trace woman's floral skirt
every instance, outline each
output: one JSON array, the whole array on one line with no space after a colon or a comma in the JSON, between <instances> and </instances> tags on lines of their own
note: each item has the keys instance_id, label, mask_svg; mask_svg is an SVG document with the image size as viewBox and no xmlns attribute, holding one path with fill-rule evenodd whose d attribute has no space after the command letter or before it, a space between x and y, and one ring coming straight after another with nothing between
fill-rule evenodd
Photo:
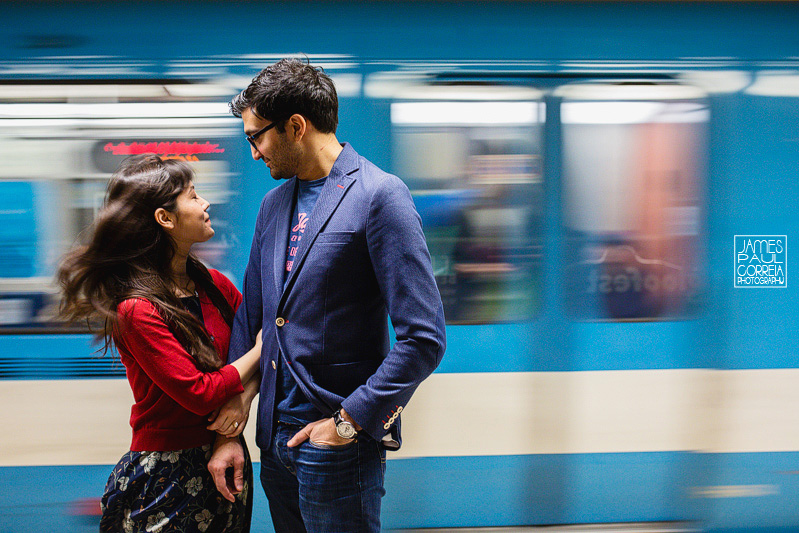
<instances>
[{"instance_id":1,"label":"woman's floral skirt","mask_svg":"<svg viewBox=\"0 0 799 533\"><path fill-rule=\"evenodd\" d=\"M233 503L223 498L216 488L207 466L211 453L211 445L177 451L157 452L127 452L115 467L108 480L101 505L103 513L100 524L100 532L132 533L248 533L250 529L253 475L251 463L244 440L240 439L245 448L246 463L244 475L244 487Z\"/></svg>"}]
</instances>

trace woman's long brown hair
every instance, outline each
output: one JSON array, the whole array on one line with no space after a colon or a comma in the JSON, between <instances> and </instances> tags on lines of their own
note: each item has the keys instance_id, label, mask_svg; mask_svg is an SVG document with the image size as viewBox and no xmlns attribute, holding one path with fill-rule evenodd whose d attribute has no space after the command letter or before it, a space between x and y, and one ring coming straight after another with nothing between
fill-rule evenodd
<instances>
[{"instance_id":1,"label":"woman's long brown hair","mask_svg":"<svg viewBox=\"0 0 799 533\"><path fill-rule=\"evenodd\" d=\"M193 172L186 162L174 160L163 160L155 154L128 158L112 177L108 185L105 203L89 231L87 244L75 248L64 257L57 272L57 278L63 292L61 315L69 320L99 321L103 326L96 332L98 340L104 341L104 353L111 346L116 335L121 335L117 306L125 299L143 297L154 305L174 335L194 359L200 371L211 371L221 367L222 363L203 324L184 307L174 290L174 285L169 275L175 251L174 242L156 221L154 214L159 207L174 212L178 196L192 182ZM196 257L189 255L187 262L187 274L198 287L202 287L230 326L235 312L214 282L208 270Z\"/></svg>"}]
</instances>

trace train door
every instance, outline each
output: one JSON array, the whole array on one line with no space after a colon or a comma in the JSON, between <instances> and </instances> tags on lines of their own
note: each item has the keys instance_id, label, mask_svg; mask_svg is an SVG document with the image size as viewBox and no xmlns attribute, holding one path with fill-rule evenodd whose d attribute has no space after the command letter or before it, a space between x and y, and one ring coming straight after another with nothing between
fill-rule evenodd
<instances>
[{"instance_id":1,"label":"train door","mask_svg":"<svg viewBox=\"0 0 799 533\"><path fill-rule=\"evenodd\" d=\"M560 164L559 173L562 250L561 277L564 321L568 326L564 348L570 363L570 378L562 400L568 403L569 481L567 522L661 522L698 520L690 494L702 469L700 426L707 403L702 400L707 374L702 368L701 300L704 265L702 230L709 107L702 91L681 84L634 82L578 83L564 85L553 93L559 109Z\"/></svg>"},{"instance_id":2,"label":"train door","mask_svg":"<svg viewBox=\"0 0 799 533\"><path fill-rule=\"evenodd\" d=\"M448 351L438 371L421 386L403 418L404 445L390 466L392 471L384 515L386 527L446 527L554 523L560 513L563 482L555 443L546 397L536 354L546 351L547 338L542 319L547 289L544 277L546 179L544 173L544 134L546 111L542 91L526 84L498 83L440 83L415 80L411 83L397 83L389 99L392 134L392 171L408 183L421 216L447 318ZM385 90L392 80L367 82L367 95Z\"/></svg>"},{"instance_id":3,"label":"train door","mask_svg":"<svg viewBox=\"0 0 799 533\"><path fill-rule=\"evenodd\" d=\"M701 389L695 346L702 250L701 233L706 107L695 89L668 84L564 84L543 78L443 79L436 76L400 82L372 77L365 92L390 100L393 171L407 182L422 218L447 316L448 351L439 369L420 388L403 417L405 444L394 462L384 514L387 527L443 527L670 521L691 519L684 496L694 470L695 400Z\"/></svg>"}]
</instances>

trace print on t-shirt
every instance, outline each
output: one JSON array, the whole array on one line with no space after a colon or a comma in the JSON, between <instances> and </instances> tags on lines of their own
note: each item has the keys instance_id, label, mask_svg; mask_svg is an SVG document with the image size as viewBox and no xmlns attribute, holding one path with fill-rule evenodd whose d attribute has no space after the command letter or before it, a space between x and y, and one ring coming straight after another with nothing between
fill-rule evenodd
<instances>
[{"instance_id":1,"label":"print on t-shirt","mask_svg":"<svg viewBox=\"0 0 799 533\"><path fill-rule=\"evenodd\" d=\"M299 246L299 243L305 231L309 217L307 213L302 212L297 215L296 224L292 227L287 254L287 260L285 269L287 273L291 272L296 254Z\"/></svg>"}]
</instances>

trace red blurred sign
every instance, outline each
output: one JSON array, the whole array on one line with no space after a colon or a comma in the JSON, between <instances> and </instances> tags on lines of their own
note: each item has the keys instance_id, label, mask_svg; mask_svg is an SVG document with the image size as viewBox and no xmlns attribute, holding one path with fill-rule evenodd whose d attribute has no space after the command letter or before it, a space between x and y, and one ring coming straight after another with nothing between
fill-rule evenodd
<instances>
[{"instance_id":1,"label":"red blurred sign","mask_svg":"<svg viewBox=\"0 0 799 533\"><path fill-rule=\"evenodd\" d=\"M164 142L152 142L142 143L134 142L129 144L122 142L116 144L109 142L104 147L104 152L111 152L115 155L134 155L148 153L152 153L163 156L194 156L200 154L211 154L224 153L224 148L221 148L219 144L213 144L207 141L205 143L172 141Z\"/></svg>"}]
</instances>

